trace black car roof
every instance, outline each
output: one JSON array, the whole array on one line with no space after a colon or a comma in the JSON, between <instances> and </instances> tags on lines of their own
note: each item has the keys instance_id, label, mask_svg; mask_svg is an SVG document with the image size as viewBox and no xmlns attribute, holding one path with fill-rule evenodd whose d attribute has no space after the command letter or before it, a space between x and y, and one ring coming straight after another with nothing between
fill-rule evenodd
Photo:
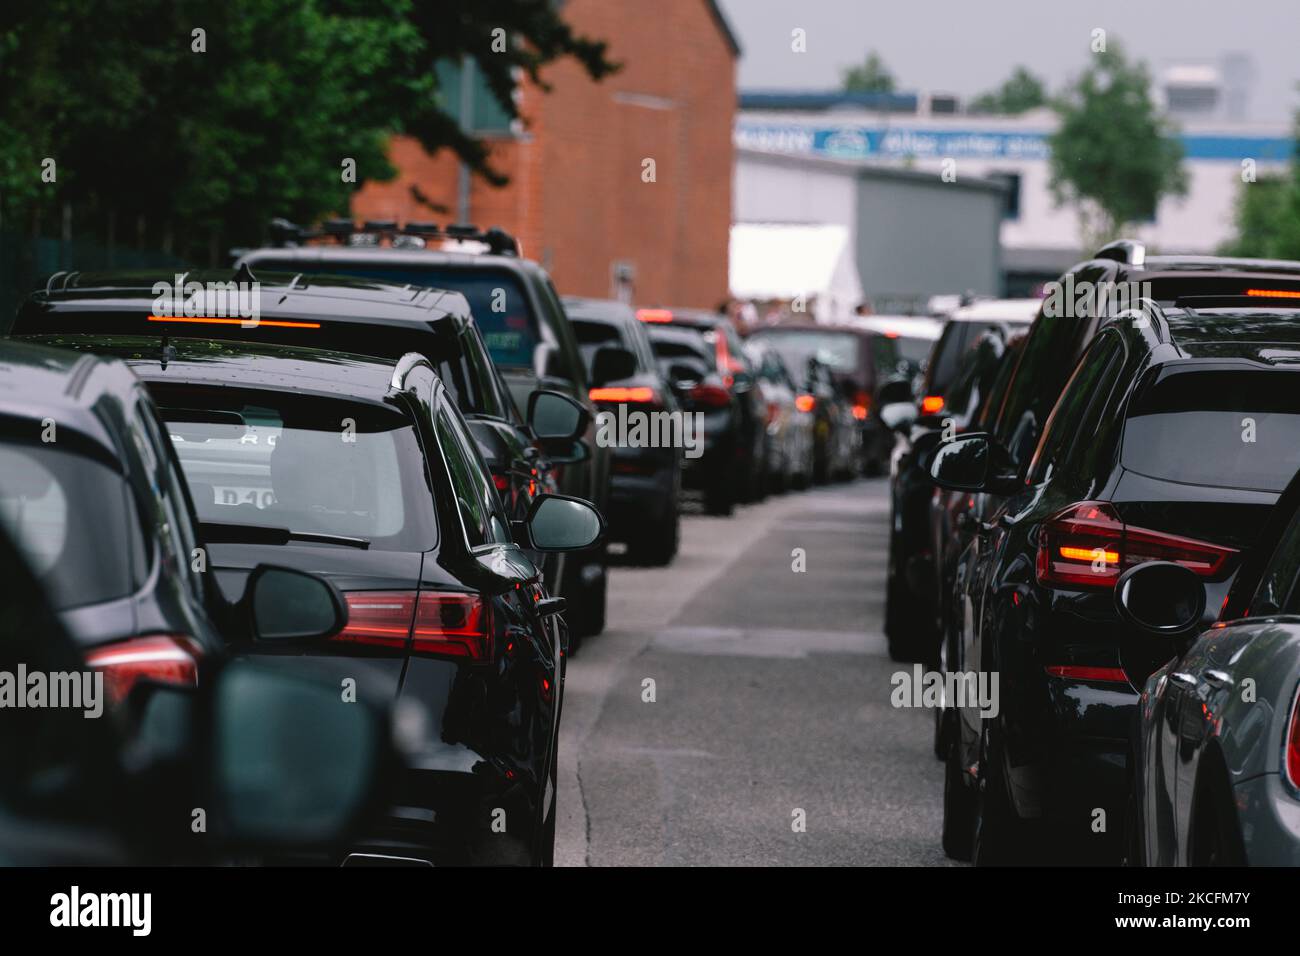
<instances>
[{"instance_id":1,"label":"black car roof","mask_svg":"<svg viewBox=\"0 0 1300 956\"><path fill-rule=\"evenodd\" d=\"M300 393L381 403L389 395L400 361L334 351L255 343L185 338L170 338L165 362L159 339L141 336L45 335L34 340L43 344L56 345L71 355L89 351L123 360L138 377L149 382L183 381L187 383L214 384Z\"/></svg>"},{"instance_id":2,"label":"black car roof","mask_svg":"<svg viewBox=\"0 0 1300 956\"><path fill-rule=\"evenodd\" d=\"M433 266L467 269L499 270L503 269L521 274L542 270L538 264L530 260L510 255L440 249L414 249L385 246L308 245L283 247L264 247L243 252L238 261L255 268L259 262L272 261L294 263L309 263L314 267L327 267L331 264L372 265L421 267Z\"/></svg>"},{"instance_id":3,"label":"black car roof","mask_svg":"<svg viewBox=\"0 0 1300 956\"><path fill-rule=\"evenodd\" d=\"M234 282L241 278L259 283L259 312L262 318L303 319L342 319L364 323L429 323L448 316L470 317L468 301L458 292L424 286L404 285L354 278L274 272L240 273L210 270L173 274L153 270L149 272L130 272L54 274L43 290L33 293L22 307L29 319L33 310L64 311L141 311L152 308L159 296L154 290L157 283L174 284L179 274L185 283L197 282L207 286Z\"/></svg>"},{"instance_id":4,"label":"black car roof","mask_svg":"<svg viewBox=\"0 0 1300 956\"><path fill-rule=\"evenodd\" d=\"M59 428L70 428L88 437L117 457L117 445L106 423L96 409L107 395L126 405L139 382L125 364L118 361L32 343L0 339L0 417L30 420L37 423L52 418Z\"/></svg>"},{"instance_id":5,"label":"black car roof","mask_svg":"<svg viewBox=\"0 0 1300 956\"><path fill-rule=\"evenodd\" d=\"M613 300L598 299L570 296L564 296L561 301L570 319L629 324L637 322L635 310L627 304Z\"/></svg>"}]
</instances>

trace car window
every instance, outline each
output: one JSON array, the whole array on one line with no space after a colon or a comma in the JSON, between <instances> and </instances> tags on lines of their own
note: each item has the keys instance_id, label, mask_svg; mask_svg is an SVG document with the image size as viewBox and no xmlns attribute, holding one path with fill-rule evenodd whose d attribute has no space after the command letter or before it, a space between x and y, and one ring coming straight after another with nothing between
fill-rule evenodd
<instances>
[{"instance_id":1,"label":"car window","mask_svg":"<svg viewBox=\"0 0 1300 956\"><path fill-rule=\"evenodd\" d=\"M997 412L1008 389L1023 346L1023 337L1011 342L999 361L997 372L979 408L975 426L978 431L990 431L996 419Z\"/></svg>"},{"instance_id":2,"label":"car window","mask_svg":"<svg viewBox=\"0 0 1300 956\"><path fill-rule=\"evenodd\" d=\"M998 367L999 360L1004 350L1003 340L999 334L990 332L982 335L974 347L965 352L957 374L945 395L946 412L968 422L980 404L989 387Z\"/></svg>"},{"instance_id":3,"label":"car window","mask_svg":"<svg viewBox=\"0 0 1300 956\"><path fill-rule=\"evenodd\" d=\"M600 321L574 318L571 322L588 377L590 377L595 353L602 347L626 347L620 333L618 327L610 323Z\"/></svg>"},{"instance_id":4,"label":"car window","mask_svg":"<svg viewBox=\"0 0 1300 956\"><path fill-rule=\"evenodd\" d=\"M141 426L147 433L151 443L159 449L158 490L163 519L162 533L178 575L195 599L200 601L204 598L203 585L199 573L193 569L192 554L198 546L197 539L184 489L184 479L178 472L178 465L174 452L168 448L170 437L160 422L151 404L145 401L139 401L135 413Z\"/></svg>"},{"instance_id":5,"label":"car window","mask_svg":"<svg viewBox=\"0 0 1300 956\"><path fill-rule=\"evenodd\" d=\"M964 356L977 345L985 334L1002 335L1002 327L998 322L949 321L934 345L925 375L924 395L945 395L952 386L962 367Z\"/></svg>"},{"instance_id":6,"label":"car window","mask_svg":"<svg viewBox=\"0 0 1300 956\"><path fill-rule=\"evenodd\" d=\"M137 589L136 573L148 562L134 497L124 477L106 464L56 443L0 443L0 520L58 611L127 597Z\"/></svg>"},{"instance_id":7,"label":"car window","mask_svg":"<svg viewBox=\"0 0 1300 956\"><path fill-rule=\"evenodd\" d=\"M488 472L470 437L464 430L456 414L444 402L439 404L435 417L435 431L450 474L452 485L457 497L457 506L468 545L473 548L511 543L509 523Z\"/></svg>"},{"instance_id":8,"label":"car window","mask_svg":"<svg viewBox=\"0 0 1300 956\"><path fill-rule=\"evenodd\" d=\"M817 357L838 372L854 374L858 372L858 358L859 338L856 333L791 328L785 329L764 330L756 333L762 341L772 346L791 370L806 368L809 357Z\"/></svg>"},{"instance_id":9,"label":"car window","mask_svg":"<svg viewBox=\"0 0 1300 956\"><path fill-rule=\"evenodd\" d=\"M156 384L153 389L202 522L290 531L297 534L362 539L373 550L426 551L436 543L436 523L422 452L411 420L391 408L268 390Z\"/></svg>"},{"instance_id":10,"label":"car window","mask_svg":"<svg viewBox=\"0 0 1300 956\"><path fill-rule=\"evenodd\" d=\"M1030 483L1037 483L1049 479L1055 469L1065 462L1091 411L1100 407L1109 391L1104 387L1113 364L1117 362L1122 350L1120 342L1113 335L1098 339L1080 361L1048 420L1030 464L1028 475Z\"/></svg>"},{"instance_id":11,"label":"car window","mask_svg":"<svg viewBox=\"0 0 1300 956\"><path fill-rule=\"evenodd\" d=\"M469 325L459 334L459 347L451 354L444 354L439 362L429 355L437 375L451 393L463 414L479 414L502 419L512 418L508 397L499 386L499 381L486 346L477 325Z\"/></svg>"},{"instance_id":12,"label":"car window","mask_svg":"<svg viewBox=\"0 0 1300 956\"><path fill-rule=\"evenodd\" d=\"M1149 477L1204 486L1280 492L1300 468L1300 377L1289 371L1189 369L1168 371L1134 397L1124 426L1122 460L1125 467Z\"/></svg>"},{"instance_id":13,"label":"car window","mask_svg":"<svg viewBox=\"0 0 1300 956\"><path fill-rule=\"evenodd\" d=\"M1292 513L1285 530L1261 575L1260 582L1245 612L1252 616L1264 616L1281 613L1294 614L1300 613L1300 507Z\"/></svg>"}]
</instances>

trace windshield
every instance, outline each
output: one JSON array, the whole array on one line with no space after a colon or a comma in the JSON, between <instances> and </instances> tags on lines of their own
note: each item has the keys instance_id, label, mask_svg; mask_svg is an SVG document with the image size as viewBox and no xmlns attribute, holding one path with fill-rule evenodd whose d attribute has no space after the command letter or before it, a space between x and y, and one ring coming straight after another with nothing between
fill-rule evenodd
<instances>
[{"instance_id":1,"label":"windshield","mask_svg":"<svg viewBox=\"0 0 1300 956\"><path fill-rule=\"evenodd\" d=\"M188 481L199 517L203 522L286 530L293 534L354 539L378 550L423 551L433 547L435 522L421 451L411 422L391 410L341 401L302 398L289 393L178 386L154 386L154 392Z\"/></svg>"},{"instance_id":2,"label":"windshield","mask_svg":"<svg viewBox=\"0 0 1300 956\"><path fill-rule=\"evenodd\" d=\"M125 479L102 463L53 445L0 444L0 522L9 531L57 611L126 597L135 591L132 568L140 568L146 557L136 509Z\"/></svg>"}]
</instances>

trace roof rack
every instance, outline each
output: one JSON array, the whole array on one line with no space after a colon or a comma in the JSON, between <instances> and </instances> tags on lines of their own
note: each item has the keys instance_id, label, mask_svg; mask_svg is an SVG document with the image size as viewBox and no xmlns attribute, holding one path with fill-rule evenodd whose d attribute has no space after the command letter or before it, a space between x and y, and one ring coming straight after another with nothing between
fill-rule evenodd
<instances>
[{"instance_id":1,"label":"roof rack","mask_svg":"<svg viewBox=\"0 0 1300 956\"><path fill-rule=\"evenodd\" d=\"M273 238L279 245L297 245L305 240L326 237L332 238L342 244L376 245L386 237L390 242L402 236L425 240L436 239L477 242L484 244L492 254L518 257L522 255L520 243L513 235L496 226L483 230L476 225L463 223L440 226L436 223L427 221L410 221L399 227L395 220L371 220L359 224L351 219L338 218L325 220L318 230L307 229L282 218L271 220L270 227Z\"/></svg>"},{"instance_id":2,"label":"roof rack","mask_svg":"<svg viewBox=\"0 0 1300 956\"><path fill-rule=\"evenodd\" d=\"M1144 264L1146 257L1146 248L1144 243L1136 240L1120 239L1107 244L1095 253L1094 258L1107 259L1134 266L1140 267Z\"/></svg>"}]
</instances>

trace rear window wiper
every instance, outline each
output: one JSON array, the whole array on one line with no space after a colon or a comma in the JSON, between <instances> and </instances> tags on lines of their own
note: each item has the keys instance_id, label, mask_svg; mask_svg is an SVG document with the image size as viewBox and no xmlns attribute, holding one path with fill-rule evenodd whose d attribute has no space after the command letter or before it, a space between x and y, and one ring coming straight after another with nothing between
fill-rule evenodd
<instances>
[{"instance_id":1,"label":"rear window wiper","mask_svg":"<svg viewBox=\"0 0 1300 956\"><path fill-rule=\"evenodd\" d=\"M368 550L370 543L369 539L323 533L294 531L286 528L237 523L215 522L200 522L200 530L205 540L210 543L236 543L282 545L295 541L334 544Z\"/></svg>"}]
</instances>

